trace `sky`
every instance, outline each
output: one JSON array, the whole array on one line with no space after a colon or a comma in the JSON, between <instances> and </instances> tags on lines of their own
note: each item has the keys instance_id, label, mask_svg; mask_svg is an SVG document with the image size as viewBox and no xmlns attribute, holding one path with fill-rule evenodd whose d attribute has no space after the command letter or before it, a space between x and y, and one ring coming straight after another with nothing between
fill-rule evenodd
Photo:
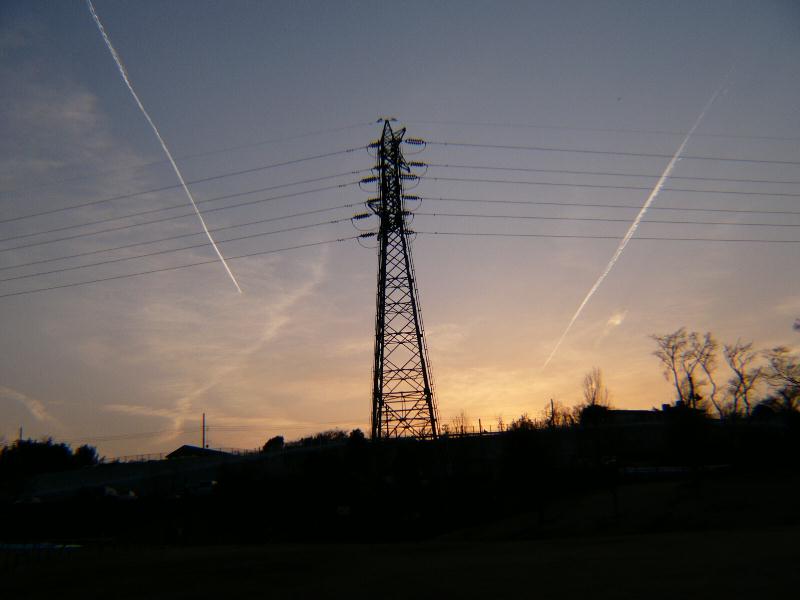
<instances>
[{"instance_id":1,"label":"sky","mask_svg":"<svg viewBox=\"0 0 800 600\"><path fill-rule=\"evenodd\" d=\"M239 294L216 257L152 130L127 90L84 2L5 1L0 9L0 440L49 436L74 445L90 442L108 457L170 451L182 443L199 443L201 414L207 413L210 446L252 448L279 433L290 439L333 427L369 429L377 252L356 242L351 216L363 211L370 187L356 184L375 163L365 147L380 134L382 117L428 143L414 158L430 165L412 193L426 198L415 209L413 252L439 411L444 423L462 411L486 427L527 414L537 417L551 397L568 406L580 402L582 376L594 367L602 368L615 407L648 409L674 399L659 367L650 335L680 328L713 332L721 342L753 341L757 348L800 345L791 323L800 315L800 207L800 6L791 1L555 2L174 2L97 0L95 6L138 94L175 158L224 256L262 253L229 261L244 293ZM701 111L716 91L720 91L627 248L585 308L546 369L542 366Z\"/></svg>"}]
</instances>

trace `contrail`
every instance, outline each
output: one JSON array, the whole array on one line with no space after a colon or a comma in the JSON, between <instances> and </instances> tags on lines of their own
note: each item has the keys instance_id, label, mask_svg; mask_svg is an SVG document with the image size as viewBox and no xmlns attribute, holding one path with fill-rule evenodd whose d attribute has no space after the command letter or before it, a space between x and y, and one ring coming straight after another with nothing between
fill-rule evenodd
<instances>
[{"instance_id":1,"label":"contrail","mask_svg":"<svg viewBox=\"0 0 800 600\"><path fill-rule=\"evenodd\" d=\"M237 280L211 235L202 215L199 210L191 193L172 155L158 129L133 88L126 70L119 56L111 42L96 12L91 0L86 0L90 12L102 36L104 41L112 56L124 81L140 110L150 125L157 138L184 190L211 244L224 267L240 294L242 290Z\"/></svg>"},{"instance_id":2,"label":"contrail","mask_svg":"<svg viewBox=\"0 0 800 600\"><path fill-rule=\"evenodd\" d=\"M568 333L586 305L612 269L635 233L643 217L659 193L674 168L690 138L705 116L707 112L726 85L728 77L726 76L725 81L713 94L705 106L666 167L637 216L620 242L617 249L608 263L605 269L588 292L576 311L547 359L544 363L542 369L546 368L555 355Z\"/></svg>"}]
</instances>

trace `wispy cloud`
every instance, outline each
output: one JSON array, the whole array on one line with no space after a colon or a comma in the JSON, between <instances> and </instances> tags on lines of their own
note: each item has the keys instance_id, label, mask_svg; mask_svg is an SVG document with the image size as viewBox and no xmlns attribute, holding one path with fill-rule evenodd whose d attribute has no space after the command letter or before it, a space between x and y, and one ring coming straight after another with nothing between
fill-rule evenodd
<instances>
[{"instance_id":1,"label":"wispy cloud","mask_svg":"<svg viewBox=\"0 0 800 600\"><path fill-rule=\"evenodd\" d=\"M628 313L628 310L622 310L614 313L610 316L606 322L602 335L603 337L607 335L614 329L620 326L624 321Z\"/></svg>"},{"instance_id":2,"label":"wispy cloud","mask_svg":"<svg viewBox=\"0 0 800 600\"><path fill-rule=\"evenodd\" d=\"M55 425L60 425L57 419L50 414L43 402L24 393L6 386L0 386L0 399L18 402L39 422Z\"/></svg>"},{"instance_id":3,"label":"wispy cloud","mask_svg":"<svg viewBox=\"0 0 800 600\"><path fill-rule=\"evenodd\" d=\"M299 305L312 296L325 277L329 251L324 249L302 269L303 276L294 284L281 283L281 279L277 277L267 285L272 288L246 296L240 296L236 302L238 314L232 315L230 321L209 322L208 314L212 309L201 301L195 306L165 300L142 307L138 318L143 320L141 330L158 332L129 342L136 350L131 353L131 359L145 369L152 368L154 362L169 366L152 385L156 406L137 403L115 403L104 406L105 411L135 417L158 418L166 420L175 431L164 436L161 441L174 440L189 423L196 422L201 411L212 411L215 424L228 421L277 424L284 422L296 427L299 423L293 419L269 419L250 413L248 417L236 416L236 405L249 400L260 381L254 382L250 375L255 357L269 353L269 346L276 341L284 330L301 328L306 315ZM173 337L169 327L162 329L158 323L179 324L179 330L203 331L203 335L195 345L191 338ZM91 350L92 355L102 351L104 344L98 342Z\"/></svg>"}]
</instances>

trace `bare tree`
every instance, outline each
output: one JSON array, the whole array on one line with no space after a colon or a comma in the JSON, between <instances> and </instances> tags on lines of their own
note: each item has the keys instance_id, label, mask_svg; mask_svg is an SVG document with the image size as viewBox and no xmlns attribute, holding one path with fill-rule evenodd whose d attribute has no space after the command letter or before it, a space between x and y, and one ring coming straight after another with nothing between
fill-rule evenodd
<instances>
[{"instance_id":1,"label":"bare tree","mask_svg":"<svg viewBox=\"0 0 800 600\"><path fill-rule=\"evenodd\" d=\"M451 430L455 433L459 433L463 434L467 432L471 426L471 420L468 416L465 410L462 409L458 415L454 416L451 420Z\"/></svg>"},{"instance_id":2,"label":"bare tree","mask_svg":"<svg viewBox=\"0 0 800 600\"><path fill-rule=\"evenodd\" d=\"M692 409L705 408L701 403L702 397L698 391L707 383L700 379L696 373L699 367L706 374L716 391L716 386L713 381L712 371L711 367L714 361L714 354L718 345L709 331L702 336L696 332L690 332L687 337L687 344L681 356L681 364L686 390L685 398Z\"/></svg>"},{"instance_id":3,"label":"bare tree","mask_svg":"<svg viewBox=\"0 0 800 600\"><path fill-rule=\"evenodd\" d=\"M536 429L536 425L534 421L530 419L527 413L523 413L519 418L511 421L507 428L508 431L532 431Z\"/></svg>"},{"instance_id":4,"label":"bare tree","mask_svg":"<svg viewBox=\"0 0 800 600\"><path fill-rule=\"evenodd\" d=\"M735 344L724 346L723 354L728 365L734 373L728 384L728 391L731 403L730 408L733 416L737 413L741 404L744 408L745 416L749 416L751 411L751 392L761 379L763 375L763 367L753 365L759 356L758 352L754 351L752 342L745 344L738 340Z\"/></svg>"},{"instance_id":5,"label":"bare tree","mask_svg":"<svg viewBox=\"0 0 800 600\"><path fill-rule=\"evenodd\" d=\"M497 430L501 432L505 430L505 425L502 414L501 414L497 416Z\"/></svg>"},{"instance_id":6,"label":"bare tree","mask_svg":"<svg viewBox=\"0 0 800 600\"><path fill-rule=\"evenodd\" d=\"M564 406L561 402L550 399L544 408L542 412L543 419L547 426L551 428L566 427L573 425L576 421L572 411L568 408Z\"/></svg>"},{"instance_id":7,"label":"bare tree","mask_svg":"<svg viewBox=\"0 0 800 600\"><path fill-rule=\"evenodd\" d=\"M600 406L609 407L609 392L604 380L601 368L595 367L584 376L582 389L584 401L583 407L594 406Z\"/></svg>"},{"instance_id":8,"label":"bare tree","mask_svg":"<svg viewBox=\"0 0 800 600\"><path fill-rule=\"evenodd\" d=\"M680 374L681 366L681 358L688 344L686 329L683 327L674 332L662 335L653 335L649 336L657 343L658 348L653 354L661 361L664 372L664 377L669 381L671 378L679 401L684 402L685 398Z\"/></svg>"},{"instance_id":9,"label":"bare tree","mask_svg":"<svg viewBox=\"0 0 800 600\"><path fill-rule=\"evenodd\" d=\"M698 348L697 352L698 356L698 364L705 375L710 388L709 398L720 419L724 417L724 408L718 397L719 389L713 374L718 366L716 353L719 346L718 342L713 338L710 332L704 335L702 347Z\"/></svg>"},{"instance_id":10,"label":"bare tree","mask_svg":"<svg viewBox=\"0 0 800 600\"><path fill-rule=\"evenodd\" d=\"M713 378L713 371L715 367L715 353L719 345L709 331L702 335L697 332L688 332L683 327L674 332L663 335L652 335L659 348L653 353L661 361L665 378L672 381L676 392L677 400L694 409L703 408L701 389L707 382L712 385L713 401L716 407L717 386ZM708 382L701 378L700 371L706 374Z\"/></svg>"},{"instance_id":11,"label":"bare tree","mask_svg":"<svg viewBox=\"0 0 800 600\"><path fill-rule=\"evenodd\" d=\"M782 409L793 411L800 409L800 356L791 354L789 348L782 346L778 346L765 353L768 363L764 375L767 381L778 396Z\"/></svg>"}]
</instances>

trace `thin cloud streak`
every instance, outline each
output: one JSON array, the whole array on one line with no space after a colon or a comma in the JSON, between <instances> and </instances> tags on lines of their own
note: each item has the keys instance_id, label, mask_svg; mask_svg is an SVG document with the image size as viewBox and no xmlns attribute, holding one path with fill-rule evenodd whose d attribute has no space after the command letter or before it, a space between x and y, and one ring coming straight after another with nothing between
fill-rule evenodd
<instances>
[{"instance_id":1,"label":"thin cloud streak","mask_svg":"<svg viewBox=\"0 0 800 600\"><path fill-rule=\"evenodd\" d=\"M664 184L672 172L691 137L716 99L723 90L727 82L727 75L725 81L712 95L666 167L638 214L621 241L605 269L588 292L569 322L561 336L542 367L543 370L547 368L574 324L589 301L611 271L625 249L628 243L635 233L647 211L660 192Z\"/></svg>"},{"instance_id":2,"label":"thin cloud streak","mask_svg":"<svg viewBox=\"0 0 800 600\"><path fill-rule=\"evenodd\" d=\"M290 325L295 318L290 312L302 300L311 296L323 280L328 262L328 254L325 250L311 266L311 271L301 284L294 289L280 291L278 299L266 303L263 325L256 331L254 336L234 349L223 345L220 349L221 356L214 360L213 366L203 374L203 382L178 396L170 407L120 403L111 404L104 407L106 411L130 416L165 419L171 423L172 430L159 437L158 442L163 443L175 440L186 431L187 423L197 420L201 412L212 412L215 423L231 421L236 422L243 418L228 415L220 405L209 402L209 393L223 383L235 384L242 380L236 373L246 367L248 360L276 338L284 327ZM174 348L159 347L149 349L146 353L166 356L175 353ZM290 420L272 418L271 422L286 422L294 427L304 423ZM204 408L197 408L198 401L205 402ZM174 310L181 311L177 305Z\"/></svg>"},{"instance_id":3,"label":"thin cloud streak","mask_svg":"<svg viewBox=\"0 0 800 600\"><path fill-rule=\"evenodd\" d=\"M55 424L60 426L60 424L47 410L43 402L7 386L0 386L0 399L7 399L16 401L25 407L25 408L37 421Z\"/></svg>"},{"instance_id":4,"label":"thin cloud streak","mask_svg":"<svg viewBox=\"0 0 800 600\"><path fill-rule=\"evenodd\" d=\"M119 56L111 42L96 12L91 0L86 0L90 12L113 58L124 81L140 110L150 125L157 138L184 190L211 244L229 276L241 295L242 289L213 238L180 171L158 129L133 88L126 70Z\"/></svg>"}]
</instances>

